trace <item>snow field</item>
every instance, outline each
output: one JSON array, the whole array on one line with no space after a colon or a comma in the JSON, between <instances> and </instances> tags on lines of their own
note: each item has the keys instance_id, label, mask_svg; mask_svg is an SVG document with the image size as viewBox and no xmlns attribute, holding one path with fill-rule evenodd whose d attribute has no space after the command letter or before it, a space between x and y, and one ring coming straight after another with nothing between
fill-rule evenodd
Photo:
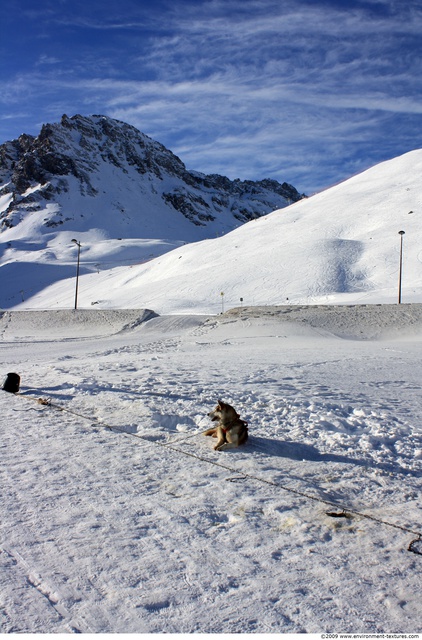
<instances>
[{"instance_id":1,"label":"snow field","mask_svg":"<svg viewBox=\"0 0 422 640\"><path fill-rule=\"evenodd\" d=\"M422 469L421 392L421 341L415 337L415 314L406 339L371 340L373 322L360 322L363 340L340 339L335 332L353 333L358 311L352 309L349 329L342 313L333 309L318 328L313 309L289 321L276 316L158 317L139 323L134 313L118 317L92 311L90 324L67 322L67 339L57 318L48 336L45 331L46 314L10 315L2 326L0 349L4 371L15 370L22 376L21 398L1 392L3 485L0 561L5 580L0 592L3 614L0 627L4 632L295 633L345 632L416 633L422 629L419 602L421 557L406 551L413 535L354 514L351 518L329 518L326 501L417 532L421 529L420 482ZM217 453L201 432L210 424L207 415L219 397L233 404L250 426L250 441L240 449ZM65 411L35 403L38 397L49 397ZM108 429L107 424L126 431L128 435ZM391 311L386 310L384 324L391 322Z\"/></svg>"}]
</instances>

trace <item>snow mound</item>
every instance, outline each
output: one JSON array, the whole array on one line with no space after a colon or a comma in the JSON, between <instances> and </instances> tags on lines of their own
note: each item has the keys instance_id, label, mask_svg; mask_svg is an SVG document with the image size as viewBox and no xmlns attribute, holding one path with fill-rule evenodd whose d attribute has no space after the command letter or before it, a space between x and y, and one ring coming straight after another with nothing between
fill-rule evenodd
<instances>
[{"instance_id":1,"label":"snow mound","mask_svg":"<svg viewBox=\"0 0 422 640\"><path fill-rule=\"evenodd\" d=\"M125 330L130 330L155 316L155 312L148 310L81 310L63 310L51 311L47 310L34 312L30 311L4 312L0 314L0 333L3 339L31 339L35 338L47 340L56 339L66 339L113 335Z\"/></svg>"},{"instance_id":2,"label":"snow mound","mask_svg":"<svg viewBox=\"0 0 422 640\"><path fill-rule=\"evenodd\" d=\"M422 335L422 304L408 304L378 305L331 305L264 307L256 307L236 308L228 311L226 316L236 318L240 320L256 317L264 318L269 317L279 322L302 323L317 330L344 338L355 339L398 338L414 337Z\"/></svg>"}]
</instances>

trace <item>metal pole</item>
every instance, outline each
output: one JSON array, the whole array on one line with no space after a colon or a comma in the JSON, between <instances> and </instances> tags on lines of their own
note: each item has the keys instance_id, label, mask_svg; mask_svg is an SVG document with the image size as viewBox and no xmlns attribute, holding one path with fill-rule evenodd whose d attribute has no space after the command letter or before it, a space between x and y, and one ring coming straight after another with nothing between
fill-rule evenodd
<instances>
[{"instance_id":1,"label":"metal pole","mask_svg":"<svg viewBox=\"0 0 422 640\"><path fill-rule=\"evenodd\" d=\"M402 266L403 246L403 235L406 233L403 231L399 231L400 239L400 255L399 276L399 285L398 300L398 304L401 304L401 298L402 278Z\"/></svg>"},{"instance_id":2,"label":"metal pole","mask_svg":"<svg viewBox=\"0 0 422 640\"><path fill-rule=\"evenodd\" d=\"M81 243L76 240L77 239L72 239L72 242L76 244L78 247L77 266L76 279L75 300L74 307L75 311L77 309L78 289L79 272L80 260Z\"/></svg>"}]
</instances>

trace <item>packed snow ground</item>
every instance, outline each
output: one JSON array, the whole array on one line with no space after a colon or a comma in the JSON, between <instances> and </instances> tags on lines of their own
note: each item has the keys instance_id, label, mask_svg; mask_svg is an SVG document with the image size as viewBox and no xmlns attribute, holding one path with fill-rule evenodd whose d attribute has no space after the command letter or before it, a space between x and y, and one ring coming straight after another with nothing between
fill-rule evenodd
<instances>
[{"instance_id":1,"label":"packed snow ground","mask_svg":"<svg viewBox=\"0 0 422 640\"><path fill-rule=\"evenodd\" d=\"M422 464L422 305L385 306L236 309L221 316L155 316L152 312L91 310L36 312L6 311L0 318L0 349L3 374L14 370L22 376L20 396L0 391L2 426L2 489L0 623L2 632L41 632L318 633L323 632L422 633L422 615L420 605L422 557L407 550L422 529L421 486ZM250 441L240 449L214 453L212 440L200 434L210 424L207 415L219 397L231 403L249 423ZM351 517L330 517L327 512L340 513L344 507ZM37 403L38 398L51 399L53 406Z\"/></svg>"}]
</instances>

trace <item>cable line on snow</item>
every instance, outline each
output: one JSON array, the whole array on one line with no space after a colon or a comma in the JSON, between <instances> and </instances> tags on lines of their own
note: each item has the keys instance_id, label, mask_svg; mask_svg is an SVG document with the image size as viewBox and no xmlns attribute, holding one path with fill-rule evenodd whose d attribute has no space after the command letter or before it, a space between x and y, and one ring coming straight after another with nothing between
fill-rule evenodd
<instances>
[{"instance_id":1,"label":"cable line on snow","mask_svg":"<svg viewBox=\"0 0 422 640\"><path fill-rule=\"evenodd\" d=\"M407 550L418 555L422 555L422 532L413 530L407 527L386 521L366 513L353 509L346 508L340 504L323 499L300 490L285 486L281 483L256 476L225 464L182 449L170 443L151 440L139 434L128 432L124 428L110 425L95 417L86 415L55 403L48 397L35 398L15 392L14 396L34 401L39 405L49 407L91 422L96 422L98 426L138 439L151 445L155 445L228 471L240 475L236 480L247 479L267 485L290 493L303 498L342 510L340 513L326 512L330 517L348 517L354 515L403 532L411 534L417 537L409 543ZM183 439L183 442L197 435L196 433Z\"/></svg>"}]
</instances>

